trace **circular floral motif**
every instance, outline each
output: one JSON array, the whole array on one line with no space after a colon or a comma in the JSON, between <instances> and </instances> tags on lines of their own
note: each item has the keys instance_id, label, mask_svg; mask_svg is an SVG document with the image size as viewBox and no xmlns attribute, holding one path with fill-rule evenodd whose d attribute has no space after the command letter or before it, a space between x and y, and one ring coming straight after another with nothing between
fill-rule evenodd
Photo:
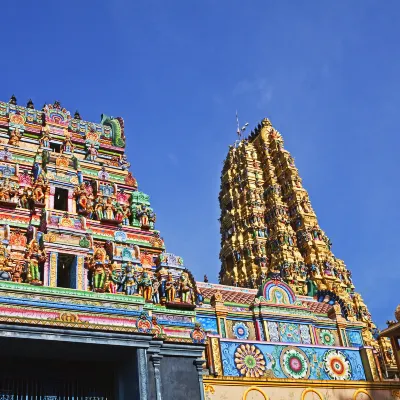
<instances>
[{"instance_id":1,"label":"circular floral motif","mask_svg":"<svg viewBox=\"0 0 400 400\"><path fill-rule=\"evenodd\" d=\"M282 370L285 375L290 378L299 379L307 379L310 374L310 368L307 356L302 350L295 347L290 347L283 348L280 358L280 362Z\"/></svg>"},{"instance_id":2,"label":"circular floral motif","mask_svg":"<svg viewBox=\"0 0 400 400\"><path fill-rule=\"evenodd\" d=\"M335 338L333 334L328 330L324 329L320 331L319 336L322 343L322 344L326 345L331 346L335 344Z\"/></svg>"},{"instance_id":3,"label":"circular floral motif","mask_svg":"<svg viewBox=\"0 0 400 400\"><path fill-rule=\"evenodd\" d=\"M244 340L248 339L249 335L249 330L247 326L243 323L242 322L238 322L234 324L232 328L233 330L233 332L236 338L240 339L244 339Z\"/></svg>"},{"instance_id":4,"label":"circular floral motif","mask_svg":"<svg viewBox=\"0 0 400 400\"><path fill-rule=\"evenodd\" d=\"M235 364L241 375L247 377L259 377L263 376L265 370L265 366L266 362L262 353L256 346L247 344L245 345L243 344L237 347L234 357L235 357Z\"/></svg>"},{"instance_id":5,"label":"circular floral motif","mask_svg":"<svg viewBox=\"0 0 400 400\"><path fill-rule=\"evenodd\" d=\"M351 366L349 361L345 355L341 351L337 350L330 350L325 353L323 358L324 366L325 371L331 379L340 380L349 380L351 377Z\"/></svg>"}]
</instances>

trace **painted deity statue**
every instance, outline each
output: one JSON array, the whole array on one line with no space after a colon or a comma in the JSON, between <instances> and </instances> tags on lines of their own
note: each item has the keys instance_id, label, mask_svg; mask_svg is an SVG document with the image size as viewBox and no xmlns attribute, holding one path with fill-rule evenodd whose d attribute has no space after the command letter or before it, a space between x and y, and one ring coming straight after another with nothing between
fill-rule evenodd
<instances>
[{"instance_id":1,"label":"painted deity statue","mask_svg":"<svg viewBox=\"0 0 400 400\"><path fill-rule=\"evenodd\" d=\"M104 219L104 202L102 197L100 194L96 197L94 210L98 220Z\"/></svg>"},{"instance_id":2,"label":"painted deity statue","mask_svg":"<svg viewBox=\"0 0 400 400\"><path fill-rule=\"evenodd\" d=\"M115 212L115 219L121 223L122 223L123 215L122 205L120 203L116 202L114 206Z\"/></svg>"},{"instance_id":3,"label":"painted deity statue","mask_svg":"<svg viewBox=\"0 0 400 400\"><path fill-rule=\"evenodd\" d=\"M181 302L187 303L191 303L192 301L192 286L190 282L188 274L186 272L182 272L180 279L179 285Z\"/></svg>"},{"instance_id":4,"label":"painted deity statue","mask_svg":"<svg viewBox=\"0 0 400 400\"><path fill-rule=\"evenodd\" d=\"M104 205L104 215L105 219L112 220L114 219L114 206L111 197L108 197Z\"/></svg>"},{"instance_id":5,"label":"painted deity statue","mask_svg":"<svg viewBox=\"0 0 400 400\"><path fill-rule=\"evenodd\" d=\"M86 160L93 161L95 161L97 157L98 153L98 152L94 145L92 143L89 148L87 150Z\"/></svg>"},{"instance_id":6,"label":"painted deity statue","mask_svg":"<svg viewBox=\"0 0 400 400\"><path fill-rule=\"evenodd\" d=\"M175 301L175 300L176 293L175 282L171 273L168 273L168 276L165 285L166 298L167 302L171 302Z\"/></svg>"},{"instance_id":7,"label":"painted deity statue","mask_svg":"<svg viewBox=\"0 0 400 400\"><path fill-rule=\"evenodd\" d=\"M17 146L19 145L20 140L22 136L18 128L16 128L10 132L10 136L8 144L10 145Z\"/></svg>"},{"instance_id":8,"label":"painted deity statue","mask_svg":"<svg viewBox=\"0 0 400 400\"><path fill-rule=\"evenodd\" d=\"M116 267L113 267L110 278L115 286L115 293L120 293L124 291L124 277L122 273L122 272L117 270Z\"/></svg>"},{"instance_id":9,"label":"painted deity statue","mask_svg":"<svg viewBox=\"0 0 400 400\"><path fill-rule=\"evenodd\" d=\"M160 302L160 283L157 278L153 278L152 283L152 299L154 304L159 304Z\"/></svg>"},{"instance_id":10,"label":"painted deity statue","mask_svg":"<svg viewBox=\"0 0 400 400\"><path fill-rule=\"evenodd\" d=\"M104 250L100 249L96 249L93 256L88 257L85 263L85 268L91 271L92 275L92 290L96 292L104 292L107 278L107 266L108 264Z\"/></svg>"},{"instance_id":11,"label":"painted deity statue","mask_svg":"<svg viewBox=\"0 0 400 400\"><path fill-rule=\"evenodd\" d=\"M66 132L65 137L63 143L63 152L72 153L74 149L74 147L71 138L71 134L68 132Z\"/></svg>"},{"instance_id":12,"label":"painted deity statue","mask_svg":"<svg viewBox=\"0 0 400 400\"><path fill-rule=\"evenodd\" d=\"M77 212L83 214L88 214L90 210L89 209L89 204L91 201L87 193L85 183L81 183L75 190L74 193L75 199L76 197Z\"/></svg>"},{"instance_id":13,"label":"painted deity statue","mask_svg":"<svg viewBox=\"0 0 400 400\"><path fill-rule=\"evenodd\" d=\"M137 219L140 221L141 226L145 226L145 227L149 226L149 219L146 206L142 204L142 205L137 207L136 214Z\"/></svg>"},{"instance_id":14,"label":"painted deity statue","mask_svg":"<svg viewBox=\"0 0 400 400\"><path fill-rule=\"evenodd\" d=\"M8 281L11 280L11 273L12 269L7 249L2 242L1 244L0 242L0 280L4 280Z\"/></svg>"},{"instance_id":15,"label":"painted deity statue","mask_svg":"<svg viewBox=\"0 0 400 400\"><path fill-rule=\"evenodd\" d=\"M126 267L125 272L123 279L124 286L126 295L133 295L137 292L138 282L133 268L131 263L129 262Z\"/></svg>"},{"instance_id":16,"label":"painted deity statue","mask_svg":"<svg viewBox=\"0 0 400 400\"><path fill-rule=\"evenodd\" d=\"M27 258L27 281L32 284L43 284L40 280L40 273L39 268L40 264L46 260L46 254L44 250L41 250L39 244L36 239L32 239L28 246L25 255L26 260Z\"/></svg>"},{"instance_id":17,"label":"painted deity statue","mask_svg":"<svg viewBox=\"0 0 400 400\"><path fill-rule=\"evenodd\" d=\"M42 169L40 165L37 161L35 161L32 167L32 173L34 181L36 182L40 175L42 171Z\"/></svg>"},{"instance_id":18,"label":"painted deity statue","mask_svg":"<svg viewBox=\"0 0 400 400\"><path fill-rule=\"evenodd\" d=\"M151 301L152 299L152 295L153 289L152 281L147 272L145 271L144 271L141 278L139 282L139 286L141 290L142 295L146 301Z\"/></svg>"},{"instance_id":19,"label":"painted deity statue","mask_svg":"<svg viewBox=\"0 0 400 400\"><path fill-rule=\"evenodd\" d=\"M41 173L36 181L33 189L32 196L33 200L37 203L44 203L45 199L45 194L48 188L48 185L45 179Z\"/></svg>"},{"instance_id":20,"label":"painted deity statue","mask_svg":"<svg viewBox=\"0 0 400 400\"><path fill-rule=\"evenodd\" d=\"M93 290L97 292L104 292L107 274L105 265L102 262L98 261L94 263L93 274Z\"/></svg>"},{"instance_id":21,"label":"painted deity statue","mask_svg":"<svg viewBox=\"0 0 400 400\"><path fill-rule=\"evenodd\" d=\"M131 212L128 206L129 205L124 204L123 206L122 204L122 224L125 225L130 225L130 218Z\"/></svg>"},{"instance_id":22,"label":"painted deity statue","mask_svg":"<svg viewBox=\"0 0 400 400\"><path fill-rule=\"evenodd\" d=\"M50 146L50 135L48 129L43 129L42 134L42 135L39 141L40 147L49 148Z\"/></svg>"}]
</instances>

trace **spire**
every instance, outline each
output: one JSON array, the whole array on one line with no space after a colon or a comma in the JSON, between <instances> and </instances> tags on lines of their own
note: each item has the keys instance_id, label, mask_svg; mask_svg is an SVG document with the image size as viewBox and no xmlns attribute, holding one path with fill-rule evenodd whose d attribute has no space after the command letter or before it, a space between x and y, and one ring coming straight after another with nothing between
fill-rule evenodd
<instances>
[{"instance_id":1,"label":"spire","mask_svg":"<svg viewBox=\"0 0 400 400\"><path fill-rule=\"evenodd\" d=\"M25 106L29 109L34 109L34 105L32 99L29 99L27 103L27 106Z\"/></svg>"},{"instance_id":2,"label":"spire","mask_svg":"<svg viewBox=\"0 0 400 400\"><path fill-rule=\"evenodd\" d=\"M308 194L304 188L293 158L285 148L282 136L271 124L268 119L263 119L247 140L242 139L235 147L230 147L221 177L221 189L219 197L221 212L220 222L221 226L221 263L220 280L222 284L255 287L260 284L261 277L270 274L279 274L299 295L309 295L334 296L342 300L342 314L352 317L357 313L356 306L345 309L344 302L352 301L354 290L351 274L342 260L336 258L331 250L332 243L319 225Z\"/></svg>"},{"instance_id":3,"label":"spire","mask_svg":"<svg viewBox=\"0 0 400 400\"><path fill-rule=\"evenodd\" d=\"M13 105L17 105L17 100L15 95L13 94L10 99L9 102L9 103Z\"/></svg>"}]
</instances>

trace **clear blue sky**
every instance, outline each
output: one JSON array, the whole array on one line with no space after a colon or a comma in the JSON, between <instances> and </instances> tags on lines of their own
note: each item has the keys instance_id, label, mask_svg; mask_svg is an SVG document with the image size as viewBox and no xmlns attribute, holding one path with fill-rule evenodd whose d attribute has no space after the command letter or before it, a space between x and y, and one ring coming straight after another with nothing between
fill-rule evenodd
<instances>
[{"instance_id":1,"label":"clear blue sky","mask_svg":"<svg viewBox=\"0 0 400 400\"><path fill-rule=\"evenodd\" d=\"M169 250L183 257L198 279L205 273L215 282L219 269L219 213L218 198L220 170L229 144L235 140L235 109L239 110L240 120L253 126L267 116L284 137L286 147L293 155L322 227L333 242L333 251L352 270L356 287L362 294L379 326L384 327L400 300L399 170L400 46L400 3L396 1L242 1L133 0L19 1L2 5L0 32L2 41L0 98L7 101L13 92L23 105L31 96L37 108L56 99L72 112L78 109L84 119L99 121L101 112L125 118L128 154L140 189L149 194L158 218L157 224Z\"/></svg>"}]
</instances>

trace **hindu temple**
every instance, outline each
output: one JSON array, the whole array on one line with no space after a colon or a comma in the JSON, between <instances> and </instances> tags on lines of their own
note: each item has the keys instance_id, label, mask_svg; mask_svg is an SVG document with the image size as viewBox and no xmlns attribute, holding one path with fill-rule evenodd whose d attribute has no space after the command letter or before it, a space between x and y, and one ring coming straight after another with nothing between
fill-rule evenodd
<instances>
[{"instance_id":1,"label":"hindu temple","mask_svg":"<svg viewBox=\"0 0 400 400\"><path fill-rule=\"evenodd\" d=\"M393 353L393 339L380 335L360 294L356 292L350 270L332 252L332 243L320 227L291 155L284 149L282 137L266 118L248 137L237 140L229 149L221 176L221 266L219 283L198 282L180 257L168 251L157 226L149 195L141 192L125 152L127 137L123 119L102 114L98 123L86 121L77 110L73 115L57 101L37 109L31 99L22 107L13 95L8 102L0 102L0 341L1 349L0 378L0 400L109 399L171 400L332 399L400 399L397 359L398 344Z\"/></svg>"}]
</instances>

